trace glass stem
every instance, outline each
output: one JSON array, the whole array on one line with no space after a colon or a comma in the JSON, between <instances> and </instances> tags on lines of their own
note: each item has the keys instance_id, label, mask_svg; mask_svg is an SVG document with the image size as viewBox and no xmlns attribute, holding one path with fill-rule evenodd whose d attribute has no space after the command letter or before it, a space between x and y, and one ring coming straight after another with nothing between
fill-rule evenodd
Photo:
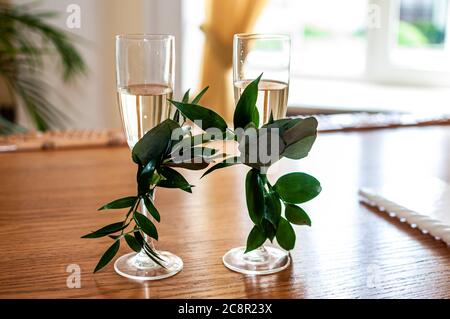
<instances>
[{"instance_id":1,"label":"glass stem","mask_svg":"<svg viewBox=\"0 0 450 319\"><path fill-rule=\"evenodd\" d=\"M140 205L141 209L141 213L147 217L152 223L155 223L154 219L148 211L143 201L141 201ZM143 237L145 241L149 246L153 251L155 249L154 244L153 238L152 238L144 233L143 232Z\"/></svg>"},{"instance_id":2,"label":"glass stem","mask_svg":"<svg viewBox=\"0 0 450 319\"><path fill-rule=\"evenodd\" d=\"M264 245L252 251L245 254L243 258L247 261L249 262L256 263L261 263L265 262L269 259L269 255Z\"/></svg>"},{"instance_id":3,"label":"glass stem","mask_svg":"<svg viewBox=\"0 0 450 319\"><path fill-rule=\"evenodd\" d=\"M267 253L267 251L264 245L260 246L260 247L256 249L256 252L261 255L266 255Z\"/></svg>"},{"instance_id":4,"label":"glass stem","mask_svg":"<svg viewBox=\"0 0 450 319\"><path fill-rule=\"evenodd\" d=\"M142 250L137 254L135 261L135 266L142 269L149 268L159 267L147 254L144 249L140 249ZM148 211L143 201L140 202L140 207L141 213L147 217L152 223L156 223L154 219ZM155 251L154 240L149 236L144 233L143 234L142 233L144 240L153 251ZM151 192L151 196L150 197L153 202L154 198L154 188Z\"/></svg>"}]
</instances>

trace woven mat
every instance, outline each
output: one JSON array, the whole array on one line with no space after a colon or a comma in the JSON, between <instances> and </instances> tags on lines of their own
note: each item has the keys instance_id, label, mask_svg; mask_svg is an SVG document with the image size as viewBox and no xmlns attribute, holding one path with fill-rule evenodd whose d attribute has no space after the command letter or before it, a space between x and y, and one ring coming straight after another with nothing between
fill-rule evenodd
<instances>
[{"instance_id":1,"label":"woven mat","mask_svg":"<svg viewBox=\"0 0 450 319\"><path fill-rule=\"evenodd\" d=\"M100 131L92 130L77 130L38 132L33 132L4 136L0 136L0 152L27 151L79 148L117 146L126 145L126 139L121 129ZM346 114L315 115L319 122L319 132L329 132L352 131L413 126L446 125L450 125L450 114L446 116L441 115L437 116L423 116L407 114L387 114L350 113Z\"/></svg>"}]
</instances>

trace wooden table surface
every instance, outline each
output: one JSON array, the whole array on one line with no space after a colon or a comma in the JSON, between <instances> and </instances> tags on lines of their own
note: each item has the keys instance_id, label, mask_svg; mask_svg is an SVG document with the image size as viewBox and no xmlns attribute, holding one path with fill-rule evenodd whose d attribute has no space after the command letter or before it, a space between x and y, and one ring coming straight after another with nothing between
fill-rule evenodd
<instances>
[{"instance_id":1,"label":"wooden table surface","mask_svg":"<svg viewBox=\"0 0 450 319\"><path fill-rule=\"evenodd\" d=\"M97 212L96 208L107 201L134 193L135 166L130 159L130 151L125 147L59 151L0 154L0 297L7 298L316 298L413 298L450 297L450 251L446 244L383 214L370 209L359 203L357 193L358 187L380 184L390 176L409 174L413 183L415 173L429 174L450 181L450 128L444 127L394 129L364 132L321 134L309 158L296 162L284 159L277 173L299 170L315 175L322 183L323 193L307 205L314 227L296 227L297 245L292 254L293 262L290 268L279 274L257 277L241 275L228 270L222 264L221 257L230 248L244 244L251 225L246 210L243 182L247 169L240 165L208 176L200 185L196 171L187 173L191 182L198 185L192 195L176 190L158 190L156 202L162 215L159 246L181 256L185 264L183 271L172 278L146 283L133 282L117 275L111 264L95 275L91 272L110 239L79 239L83 234L120 219L121 212ZM70 263L81 266L81 288L68 288L66 283ZM122 245L119 255L129 251Z\"/></svg>"}]
</instances>

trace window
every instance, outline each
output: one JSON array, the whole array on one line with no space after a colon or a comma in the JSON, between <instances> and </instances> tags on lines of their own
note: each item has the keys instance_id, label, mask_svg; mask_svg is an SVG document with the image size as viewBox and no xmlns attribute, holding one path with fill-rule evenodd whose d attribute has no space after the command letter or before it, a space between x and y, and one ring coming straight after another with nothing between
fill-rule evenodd
<instances>
[{"instance_id":1,"label":"window","mask_svg":"<svg viewBox=\"0 0 450 319\"><path fill-rule=\"evenodd\" d=\"M280 0L270 0L255 27L255 33L279 33L290 34L292 46L291 68L292 76L300 76L353 77L360 77L364 71L366 55L365 51L366 39L366 34L365 30L367 10L367 2L363 0L346 0L345 2L332 0L296 1Z\"/></svg>"},{"instance_id":2,"label":"window","mask_svg":"<svg viewBox=\"0 0 450 319\"><path fill-rule=\"evenodd\" d=\"M448 18L450 10L448 0L395 0L391 1L379 0L370 1L380 7L381 17L381 23L378 29L368 30L368 59L373 63L368 68L368 78L374 80L399 84L430 85L448 86L450 82L450 43L447 35L449 28Z\"/></svg>"},{"instance_id":3,"label":"window","mask_svg":"<svg viewBox=\"0 0 450 319\"><path fill-rule=\"evenodd\" d=\"M445 71L450 71L450 47L447 38L448 26L447 19L449 10L448 5L448 0L401 0L397 9L398 20L397 27L397 42L395 47L391 54L391 60L396 66L410 69L436 71L440 72Z\"/></svg>"},{"instance_id":4,"label":"window","mask_svg":"<svg viewBox=\"0 0 450 319\"><path fill-rule=\"evenodd\" d=\"M269 0L267 7L257 23L255 31L263 33L287 33L291 35L292 43L292 75L334 78L361 78L385 82L425 84L447 84L442 72L450 71L450 46L446 36L449 29L448 21L449 9L448 0L353 0L343 1L323 0L305 1ZM411 74L412 70L419 71L438 71L439 74Z\"/></svg>"},{"instance_id":5,"label":"window","mask_svg":"<svg viewBox=\"0 0 450 319\"><path fill-rule=\"evenodd\" d=\"M344 1L328 0L268 0L267 4L255 26L255 32L291 34L291 87L288 105L321 109L422 111L426 105L434 107L434 111L440 112L449 108L446 104L450 97L450 0L348 0ZM183 83L197 83L201 57L200 51L205 38L198 29L204 18L204 0L182 0L185 4L183 11L183 35L184 51Z\"/></svg>"}]
</instances>

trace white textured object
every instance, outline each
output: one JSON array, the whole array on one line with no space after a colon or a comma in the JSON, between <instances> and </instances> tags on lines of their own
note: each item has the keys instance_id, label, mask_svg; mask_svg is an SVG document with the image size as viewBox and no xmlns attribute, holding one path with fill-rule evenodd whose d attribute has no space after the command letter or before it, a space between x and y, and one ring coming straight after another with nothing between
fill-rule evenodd
<instances>
[{"instance_id":1,"label":"white textured object","mask_svg":"<svg viewBox=\"0 0 450 319\"><path fill-rule=\"evenodd\" d=\"M414 180L408 179L404 179L400 182L387 184L376 188L364 188L360 189L359 194L362 201L387 213L391 216L399 218L403 222L407 222L413 227L417 227L425 233L428 233L437 239L441 240L450 245L450 185L438 179L430 179L414 178Z\"/></svg>"}]
</instances>

